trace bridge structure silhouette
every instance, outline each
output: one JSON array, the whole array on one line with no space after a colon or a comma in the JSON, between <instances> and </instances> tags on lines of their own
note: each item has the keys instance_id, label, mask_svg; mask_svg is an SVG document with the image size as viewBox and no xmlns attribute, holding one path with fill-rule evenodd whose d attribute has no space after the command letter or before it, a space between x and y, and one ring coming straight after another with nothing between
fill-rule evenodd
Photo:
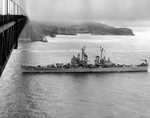
<instances>
[{"instance_id":1,"label":"bridge structure silhouette","mask_svg":"<svg viewBox=\"0 0 150 118\"><path fill-rule=\"evenodd\" d=\"M13 49L17 49L18 47L18 39L20 34L22 30L26 24L28 19L26 15L25 8L25 4L24 0L3 0L3 2L1 8L2 9L0 15L0 75L1 75L5 67Z\"/></svg>"}]
</instances>

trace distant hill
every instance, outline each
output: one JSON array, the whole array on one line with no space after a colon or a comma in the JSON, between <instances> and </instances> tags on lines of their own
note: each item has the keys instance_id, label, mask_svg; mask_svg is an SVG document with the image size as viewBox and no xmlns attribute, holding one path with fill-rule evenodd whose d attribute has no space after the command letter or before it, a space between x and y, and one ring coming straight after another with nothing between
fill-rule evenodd
<instances>
[{"instance_id":1,"label":"distant hill","mask_svg":"<svg viewBox=\"0 0 150 118\"><path fill-rule=\"evenodd\" d=\"M134 34L132 30L128 28L118 28L114 27L99 23L91 23L73 24L54 24L46 24L30 21L29 21L23 31L21 35L21 38L25 38L30 39L33 41L38 41L42 40L45 35L50 35L48 36L55 37L57 35L71 35L82 34L89 33L93 35L134 35Z\"/></svg>"}]
</instances>

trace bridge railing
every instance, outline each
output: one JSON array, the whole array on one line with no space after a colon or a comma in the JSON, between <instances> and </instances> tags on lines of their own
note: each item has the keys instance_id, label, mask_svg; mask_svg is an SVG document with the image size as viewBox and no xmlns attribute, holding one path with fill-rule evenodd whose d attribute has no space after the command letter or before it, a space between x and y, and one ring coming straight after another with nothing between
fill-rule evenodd
<instances>
[{"instance_id":1,"label":"bridge railing","mask_svg":"<svg viewBox=\"0 0 150 118\"><path fill-rule=\"evenodd\" d=\"M11 55L12 50L17 48L18 46L18 38L23 28L26 23L27 19L27 17L22 15L2 15L4 16L0 16L0 76L8 60L10 55Z\"/></svg>"},{"instance_id":2,"label":"bridge railing","mask_svg":"<svg viewBox=\"0 0 150 118\"><path fill-rule=\"evenodd\" d=\"M27 19L25 12L25 4L24 0L0 0L0 33L0 76L2 72L12 51L15 47L15 50L18 46L18 38L23 28L26 23Z\"/></svg>"}]
</instances>

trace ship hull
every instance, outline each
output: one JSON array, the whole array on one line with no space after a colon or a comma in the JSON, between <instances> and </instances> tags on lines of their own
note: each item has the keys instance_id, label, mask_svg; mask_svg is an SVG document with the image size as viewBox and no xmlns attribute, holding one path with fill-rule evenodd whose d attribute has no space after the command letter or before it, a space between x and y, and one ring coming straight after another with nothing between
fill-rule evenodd
<instances>
[{"instance_id":1,"label":"ship hull","mask_svg":"<svg viewBox=\"0 0 150 118\"><path fill-rule=\"evenodd\" d=\"M43 69L39 68L33 69L22 68L22 72L25 73L116 73L131 72L148 72L148 66L142 66L138 67L140 66L137 66L133 67L117 67L103 68L99 67L101 68L72 68L66 69L62 68L52 69L47 69L45 68L46 69L41 68Z\"/></svg>"}]
</instances>

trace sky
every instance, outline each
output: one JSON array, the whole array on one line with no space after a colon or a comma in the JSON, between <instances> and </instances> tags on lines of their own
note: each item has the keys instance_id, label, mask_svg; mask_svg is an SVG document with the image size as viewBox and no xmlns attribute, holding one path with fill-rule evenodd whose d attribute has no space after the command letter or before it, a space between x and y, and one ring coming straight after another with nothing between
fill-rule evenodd
<instances>
[{"instance_id":1,"label":"sky","mask_svg":"<svg viewBox=\"0 0 150 118\"><path fill-rule=\"evenodd\" d=\"M88 20L86 21L99 20L149 20L150 18L150 12L149 14L150 8L150 0L25 0L26 2L26 7L27 13L30 19L44 21L48 22L51 21L67 21L65 22L74 21L83 21Z\"/></svg>"}]
</instances>

